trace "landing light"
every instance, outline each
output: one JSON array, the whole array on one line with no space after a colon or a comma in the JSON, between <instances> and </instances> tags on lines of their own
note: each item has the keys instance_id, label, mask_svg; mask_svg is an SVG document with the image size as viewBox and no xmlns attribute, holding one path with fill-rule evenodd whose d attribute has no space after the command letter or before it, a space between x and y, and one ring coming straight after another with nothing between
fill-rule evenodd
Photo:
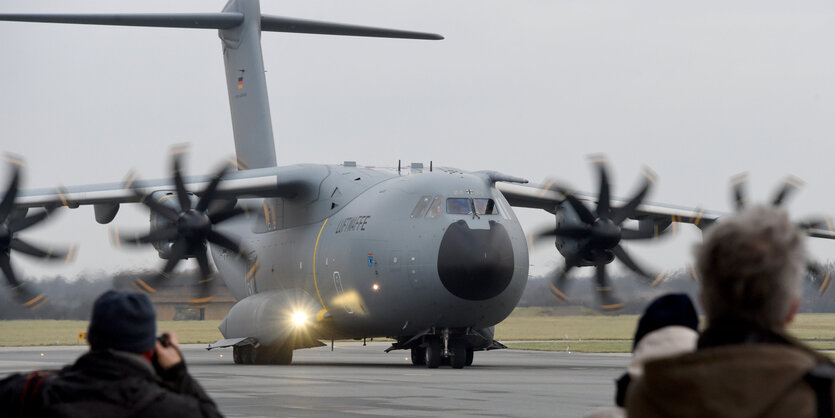
<instances>
[{"instance_id":1,"label":"landing light","mask_svg":"<svg viewBox=\"0 0 835 418\"><path fill-rule=\"evenodd\" d=\"M308 318L307 314L305 312L301 311L297 311L295 312L294 312L291 318L292 324L297 327L303 327L307 324Z\"/></svg>"},{"instance_id":2,"label":"landing light","mask_svg":"<svg viewBox=\"0 0 835 418\"><path fill-rule=\"evenodd\" d=\"M378 292L380 288L379 284L375 283L372 286L372 290L376 292L377 290Z\"/></svg>"}]
</instances>

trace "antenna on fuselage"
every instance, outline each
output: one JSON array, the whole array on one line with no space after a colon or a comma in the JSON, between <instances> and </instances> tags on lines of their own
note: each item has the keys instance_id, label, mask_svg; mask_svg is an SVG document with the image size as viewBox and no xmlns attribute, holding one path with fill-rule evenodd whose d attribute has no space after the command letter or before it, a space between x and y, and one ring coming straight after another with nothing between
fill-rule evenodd
<instances>
[{"instance_id":1,"label":"antenna on fuselage","mask_svg":"<svg viewBox=\"0 0 835 418\"><path fill-rule=\"evenodd\" d=\"M444 38L438 34L344 24L265 15L261 14L259 0L230 0L220 13L152 14L0 14L0 20L53 23L212 29L218 29L222 43L235 146L238 160L247 162L247 168L276 167L276 156L260 38L262 31L349 36L431 40L439 40Z\"/></svg>"}]
</instances>

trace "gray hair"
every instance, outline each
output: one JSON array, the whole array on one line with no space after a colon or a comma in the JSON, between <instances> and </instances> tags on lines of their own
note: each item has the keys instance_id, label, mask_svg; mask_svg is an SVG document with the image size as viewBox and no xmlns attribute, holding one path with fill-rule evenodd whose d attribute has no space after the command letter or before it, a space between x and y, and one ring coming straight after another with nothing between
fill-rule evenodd
<instances>
[{"instance_id":1,"label":"gray hair","mask_svg":"<svg viewBox=\"0 0 835 418\"><path fill-rule=\"evenodd\" d=\"M786 211L777 208L758 206L722 220L707 231L703 243L695 246L696 267L702 284L702 295L704 307L709 322L719 319L742 320L766 329L782 329L788 317L794 300L799 297L802 270L805 262L804 235L790 220Z\"/></svg>"}]
</instances>

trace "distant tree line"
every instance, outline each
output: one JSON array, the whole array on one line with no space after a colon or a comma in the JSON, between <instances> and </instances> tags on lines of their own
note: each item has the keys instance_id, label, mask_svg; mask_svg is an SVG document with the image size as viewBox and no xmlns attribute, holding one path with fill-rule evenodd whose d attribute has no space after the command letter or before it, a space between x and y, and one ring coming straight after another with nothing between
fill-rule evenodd
<instances>
[{"instance_id":1,"label":"distant tree line","mask_svg":"<svg viewBox=\"0 0 835 418\"><path fill-rule=\"evenodd\" d=\"M645 279L629 274L612 273L610 277L611 285L618 299L624 303L623 314L640 314L653 299L667 293L684 293L689 295L698 307L699 284L690 267L671 272L655 287L650 286ZM835 262L829 262L821 266L821 272L817 278L807 275L803 284L800 312L807 313L828 313L835 312L835 286L823 295L819 294L823 278L827 273L831 273L831 280L835 282ZM536 306L553 307L562 306L552 294L550 290L551 282L549 278L538 276L531 276L518 306ZM594 278L590 276L573 276L568 280L569 286L568 294L571 304L595 310L598 304L594 290Z\"/></svg>"},{"instance_id":2,"label":"distant tree line","mask_svg":"<svg viewBox=\"0 0 835 418\"><path fill-rule=\"evenodd\" d=\"M136 278L142 278L147 279L156 273L149 271L129 271L112 274L100 273L96 275L87 275L83 278L72 279L61 276L48 277L27 281L27 285L39 293L44 293L50 300L35 311L23 306L8 287L0 288L0 320L22 319L84 320L89 319L93 303L98 296L110 289L131 289ZM198 272L194 269L171 275L169 282L180 286L186 283L194 283Z\"/></svg>"},{"instance_id":3,"label":"distant tree line","mask_svg":"<svg viewBox=\"0 0 835 418\"><path fill-rule=\"evenodd\" d=\"M113 274L102 273L74 279L58 276L39 279L31 282L39 292L43 292L51 299L38 310L31 310L18 302L7 287L0 290L0 320L19 319L58 319L81 320L88 319L95 299L106 290L130 288L136 277L148 277L155 273L148 271L130 271ZM665 293L687 293L696 303L700 286L688 268L672 272L656 287L649 286L646 281L633 275L612 273L611 284L618 298L624 301L624 314L640 314L651 300ZM833 273L831 280L835 281L835 262L830 262L823 265L817 282L810 277L804 282L800 312L835 312L835 288L820 296L821 278L828 272ZM518 306L558 307L562 305L551 295L549 278L531 276ZM594 310L598 307L592 277L574 276L568 280L570 285L568 293L572 305ZM171 281L176 284L193 283L198 272L190 270L172 276Z\"/></svg>"}]
</instances>

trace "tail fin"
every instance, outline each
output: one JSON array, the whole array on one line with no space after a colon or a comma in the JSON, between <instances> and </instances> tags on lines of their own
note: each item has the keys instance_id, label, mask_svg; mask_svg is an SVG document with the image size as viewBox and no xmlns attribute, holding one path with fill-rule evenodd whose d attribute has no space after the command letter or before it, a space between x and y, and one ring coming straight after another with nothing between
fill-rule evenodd
<instances>
[{"instance_id":1,"label":"tail fin","mask_svg":"<svg viewBox=\"0 0 835 418\"><path fill-rule=\"evenodd\" d=\"M435 40L444 39L440 35L418 32L379 28L261 15L259 0L230 0L221 13L159 14L95 14L91 15L65 14L0 14L0 21L15 21L130 26L218 29L222 43L236 152L240 168L259 168L276 166L276 154L265 77L260 37L262 31L391 38Z\"/></svg>"}]
</instances>

